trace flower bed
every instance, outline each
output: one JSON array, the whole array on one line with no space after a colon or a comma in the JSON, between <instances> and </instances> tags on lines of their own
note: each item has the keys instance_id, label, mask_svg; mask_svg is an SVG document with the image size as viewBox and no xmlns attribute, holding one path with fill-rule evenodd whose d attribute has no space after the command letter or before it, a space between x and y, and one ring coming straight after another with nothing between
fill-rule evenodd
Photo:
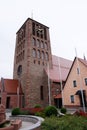
<instances>
[{"instance_id":1,"label":"flower bed","mask_svg":"<svg viewBox=\"0 0 87 130\"><path fill-rule=\"evenodd\" d=\"M73 114L75 115L87 117L87 112L85 112L81 110L77 111Z\"/></svg>"},{"instance_id":2,"label":"flower bed","mask_svg":"<svg viewBox=\"0 0 87 130\"><path fill-rule=\"evenodd\" d=\"M42 108L24 108L20 109L23 111L27 111L30 115L35 115L35 113L39 112L43 112L44 109Z\"/></svg>"}]
</instances>

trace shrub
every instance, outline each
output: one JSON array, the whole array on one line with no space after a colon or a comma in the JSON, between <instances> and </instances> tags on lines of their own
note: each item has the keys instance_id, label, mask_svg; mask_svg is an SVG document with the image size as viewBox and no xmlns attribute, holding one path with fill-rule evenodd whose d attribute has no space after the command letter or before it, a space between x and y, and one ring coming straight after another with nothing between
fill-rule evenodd
<instances>
[{"instance_id":1,"label":"shrub","mask_svg":"<svg viewBox=\"0 0 87 130\"><path fill-rule=\"evenodd\" d=\"M24 110L20 111L20 114L23 115L28 115L29 113L29 111L22 111Z\"/></svg>"},{"instance_id":2,"label":"shrub","mask_svg":"<svg viewBox=\"0 0 87 130\"><path fill-rule=\"evenodd\" d=\"M36 111L35 116L39 116L40 117L45 118L45 113L43 112L37 112Z\"/></svg>"},{"instance_id":3,"label":"shrub","mask_svg":"<svg viewBox=\"0 0 87 130\"><path fill-rule=\"evenodd\" d=\"M45 115L48 117L53 116L51 115L57 116L58 112L57 114L57 110L55 106L47 106L45 109Z\"/></svg>"},{"instance_id":4,"label":"shrub","mask_svg":"<svg viewBox=\"0 0 87 130\"><path fill-rule=\"evenodd\" d=\"M67 111L66 108L61 108L61 113L66 114Z\"/></svg>"},{"instance_id":5,"label":"shrub","mask_svg":"<svg viewBox=\"0 0 87 130\"><path fill-rule=\"evenodd\" d=\"M44 118L46 119L42 122L41 126L41 130L58 130L59 126L58 121L57 120L59 119L55 119L58 117L51 116L51 118Z\"/></svg>"},{"instance_id":6,"label":"shrub","mask_svg":"<svg viewBox=\"0 0 87 130\"><path fill-rule=\"evenodd\" d=\"M20 108L14 108L12 111L12 115L19 115L20 113Z\"/></svg>"},{"instance_id":7,"label":"shrub","mask_svg":"<svg viewBox=\"0 0 87 130\"><path fill-rule=\"evenodd\" d=\"M72 116L68 115L70 116L66 115L64 116L60 117L62 118L58 117L53 117L45 118L44 122L42 122L41 126L41 130L87 130L87 118L86 117L78 116L74 116L70 115Z\"/></svg>"},{"instance_id":8,"label":"shrub","mask_svg":"<svg viewBox=\"0 0 87 130\"><path fill-rule=\"evenodd\" d=\"M41 108L41 106L42 105L38 104L33 107L35 108Z\"/></svg>"}]
</instances>

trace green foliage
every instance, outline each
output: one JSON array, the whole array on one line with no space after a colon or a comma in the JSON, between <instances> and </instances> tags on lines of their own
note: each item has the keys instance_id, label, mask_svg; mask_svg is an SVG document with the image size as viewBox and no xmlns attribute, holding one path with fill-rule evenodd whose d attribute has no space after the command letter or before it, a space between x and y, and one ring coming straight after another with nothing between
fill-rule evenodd
<instances>
[{"instance_id":1,"label":"green foliage","mask_svg":"<svg viewBox=\"0 0 87 130\"><path fill-rule=\"evenodd\" d=\"M67 110L67 109L63 107L62 109L61 107L61 113L66 114Z\"/></svg>"},{"instance_id":2,"label":"green foliage","mask_svg":"<svg viewBox=\"0 0 87 130\"><path fill-rule=\"evenodd\" d=\"M56 107L54 106L48 106L46 107L44 113L45 111L45 116L49 117L53 115L56 116L57 116L58 113Z\"/></svg>"},{"instance_id":3,"label":"green foliage","mask_svg":"<svg viewBox=\"0 0 87 130\"><path fill-rule=\"evenodd\" d=\"M20 111L20 114L23 115L28 115L29 113L29 111Z\"/></svg>"},{"instance_id":4,"label":"green foliage","mask_svg":"<svg viewBox=\"0 0 87 130\"><path fill-rule=\"evenodd\" d=\"M20 108L14 108L12 111L12 115L19 115L20 113Z\"/></svg>"},{"instance_id":5,"label":"green foliage","mask_svg":"<svg viewBox=\"0 0 87 130\"><path fill-rule=\"evenodd\" d=\"M45 120L46 121L42 122L41 126L41 130L57 130L59 126L58 125L56 117L52 116L49 118L45 118Z\"/></svg>"},{"instance_id":6,"label":"green foliage","mask_svg":"<svg viewBox=\"0 0 87 130\"><path fill-rule=\"evenodd\" d=\"M40 117L45 118L45 113L43 112L39 112L35 113L35 116L39 116Z\"/></svg>"},{"instance_id":7,"label":"green foliage","mask_svg":"<svg viewBox=\"0 0 87 130\"><path fill-rule=\"evenodd\" d=\"M67 115L65 116L59 117L55 117L45 118L45 120L46 121L42 122L41 126L41 130L87 130L87 118L86 117L78 116L80 117L76 116Z\"/></svg>"},{"instance_id":8,"label":"green foliage","mask_svg":"<svg viewBox=\"0 0 87 130\"><path fill-rule=\"evenodd\" d=\"M37 104L33 107L36 108L41 108L41 105L39 104Z\"/></svg>"}]
</instances>

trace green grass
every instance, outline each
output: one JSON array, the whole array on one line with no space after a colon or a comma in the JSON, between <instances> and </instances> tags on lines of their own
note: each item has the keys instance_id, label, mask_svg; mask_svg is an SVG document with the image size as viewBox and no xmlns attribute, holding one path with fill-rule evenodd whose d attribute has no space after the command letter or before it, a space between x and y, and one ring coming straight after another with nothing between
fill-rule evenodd
<instances>
[{"instance_id":1,"label":"green grass","mask_svg":"<svg viewBox=\"0 0 87 130\"><path fill-rule=\"evenodd\" d=\"M87 117L77 116L66 115L66 116L59 117L55 117L45 118L45 120L42 124L41 126L41 130L87 130Z\"/></svg>"}]
</instances>

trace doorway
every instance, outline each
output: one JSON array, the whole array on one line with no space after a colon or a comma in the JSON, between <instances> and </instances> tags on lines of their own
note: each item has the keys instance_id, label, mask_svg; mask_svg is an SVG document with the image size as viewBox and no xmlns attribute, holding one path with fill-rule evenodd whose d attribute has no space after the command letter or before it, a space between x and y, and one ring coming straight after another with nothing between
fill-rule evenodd
<instances>
[{"instance_id":1,"label":"doorway","mask_svg":"<svg viewBox=\"0 0 87 130\"><path fill-rule=\"evenodd\" d=\"M57 108L61 108L62 106L62 98L57 98L55 99L54 100L55 105Z\"/></svg>"},{"instance_id":2,"label":"doorway","mask_svg":"<svg viewBox=\"0 0 87 130\"><path fill-rule=\"evenodd\" d=\"M7 109L10 108L10 97L7 97L6 102L6 107Z\"/></svg>"}]
</instances>

